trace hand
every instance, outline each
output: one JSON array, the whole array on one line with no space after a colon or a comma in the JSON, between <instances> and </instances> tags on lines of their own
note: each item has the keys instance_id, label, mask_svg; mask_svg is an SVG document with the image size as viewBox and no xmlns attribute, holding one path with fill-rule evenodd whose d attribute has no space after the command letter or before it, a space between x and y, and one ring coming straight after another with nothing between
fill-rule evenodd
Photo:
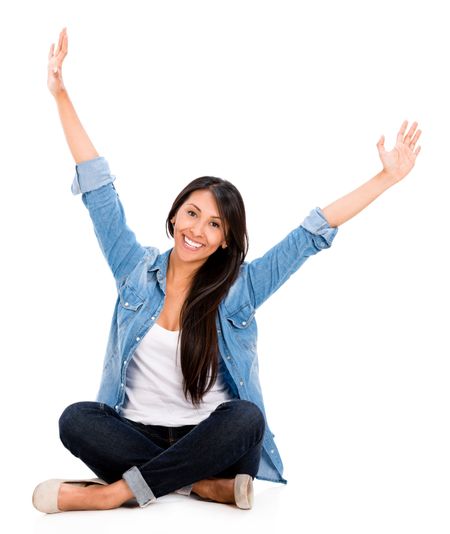
<instances>
[{"instance_id":1,"label":"hand","mask_svg":"<svg viewBox=\"0 0 450 534\"><path fill-rule=\"evenodd\" d=\"M413 168L417 157L420 152L421 147L419 145L416 149L416 144L421 134L421 130L416 130L418 123L414 121L406 135L405 134L408 125L408 121L404 121L397 135L397 139L396 144L393 149L389 152L385 150L384 145L385 138L382 135L377 144L379 155L382 162L384 171L395 183L403 179Z\"/></svg>"},{"instance_id":2,"label":"hand","mask_svg":"<svg viewBox=\"0 0 450 534\"><path fill-rule=\"evenodd\" d=\"M66 89L65 88L62 77L62 64L68 50L68 40L66 28L63 28L59 35L59 40L56 49L54 48L54 44L51 45L48 58L49 61L48 66L48 77L47 84L51 94L55 97Z\"/></svg>"}]
</instances>

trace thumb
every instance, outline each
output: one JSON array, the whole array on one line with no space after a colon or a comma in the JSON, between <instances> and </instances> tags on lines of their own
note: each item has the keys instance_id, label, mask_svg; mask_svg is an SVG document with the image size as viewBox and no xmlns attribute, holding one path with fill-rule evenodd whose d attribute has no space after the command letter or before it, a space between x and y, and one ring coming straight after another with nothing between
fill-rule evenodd
<instances>
[{"instance_id":1,"label":"thumb","mask_svg":"<svg viewBox=\"0 0 450 534\"><path fill-rule=\"evenodd\" d=\"M384 145L385 139L384 135L382 135L379 140L377 144L378 151L380 155L384 153L385 152L385 148Z\"/></svg>"}]
</instances>

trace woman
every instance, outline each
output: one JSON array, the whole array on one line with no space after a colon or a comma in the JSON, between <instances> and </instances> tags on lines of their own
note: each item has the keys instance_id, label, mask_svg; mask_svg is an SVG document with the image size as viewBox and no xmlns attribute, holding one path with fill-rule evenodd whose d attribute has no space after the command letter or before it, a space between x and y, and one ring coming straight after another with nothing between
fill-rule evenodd
<instances>
[{"instance_id":1,"label":"woman","mask_svg":"<svg viewBox=\"0 0 450 534\"><path fill-rule=\"evenodd\" d=\"M315 208L301 225L259 259L246 264L247 240L244 205L237 189L224 179L204 177L193 180L176 198L166 221L168 231L174 239L174 247L163 254L151 247L142 247L128 228L107 162L99 156L77 117L62 80L62 64L67 52L68 40L65 28L60 35L57 47L50 46L47 86L55 99L68 144L76 164L76 174L72 187L73 194L80 193L92 219L98 240L115 278L118 294L97 402L80 402L67 407L60 419L60 435L65 446L100 478L87 480L49 480L38 485L32 497L36 509L49 513L67 510L112 509L134 498L143 507L161 496L174 491L188 495L192 492L203 498L248 509L252 507L254 478L283 482L281 460L266 421L258 375L255 310L295 272L308 257L330 246L339 226L358 213L383 192L406 176L413 167L421 147L416 146L421 133L414 122L407 132L407 121L401 125L394 150L386 152L383 136L377 145L383 168L381 172L357 189L323 209Z\"/></svg>"}]
</instances>

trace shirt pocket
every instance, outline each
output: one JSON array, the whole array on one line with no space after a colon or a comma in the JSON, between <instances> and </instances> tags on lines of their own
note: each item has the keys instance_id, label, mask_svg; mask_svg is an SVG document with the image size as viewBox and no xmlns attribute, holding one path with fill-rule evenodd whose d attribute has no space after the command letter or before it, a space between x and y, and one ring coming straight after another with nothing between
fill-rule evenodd
<instances>
[{"instance_id":1,"label":"shirt pocket","mask_svg":"<svg viewBox=\"0 0 450 534\"><path fill-rule=\"evenodd\" d=\"M227 320L237 329L241 330L249 328L252 324L254 318L255 312L254 308L250 304L246 304L233 313L227 315Z\"/></svg>"},{"instance_id":2,"label":"shirt pocket","mask_svg":"<svg viewBox=\"0 0 450 534\"><path fill-rule=\"evenodd\" d=\"M126 284L120 288L119 293L119 302L122 310L129 310L134 312L139 310L143 306L144 302L143 298L139 296L135 289L129 284Z\"/></svg>"},{"instance_id":3,"label":"shirt pocket","mask_svg":"<svg viewBox=\"0 0 450 534\"><path fill-rule=\"evenodd\" d=\"M246 304L232 313L226 315L227 322L229 326L229 333L231 337L231 342L230 349L233 353L238 365L241 369L241 373L247 376L251 373L251 369L252 363L255 359L257 354L256 347L257 332L254 307L250 304Z\"/></svg>"}]
</instances>

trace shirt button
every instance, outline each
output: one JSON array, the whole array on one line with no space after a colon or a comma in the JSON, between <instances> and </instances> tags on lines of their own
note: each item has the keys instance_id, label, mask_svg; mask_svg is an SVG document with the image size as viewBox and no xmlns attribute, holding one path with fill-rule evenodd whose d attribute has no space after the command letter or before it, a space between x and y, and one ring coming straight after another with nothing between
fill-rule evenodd
<instances>
[{"instance_id":1,"label":"shirt button","mask_svg":"<svg viewBox=\"0 0 450 534\"><path fill-rule=\"evenodd\" d=\"M121 382L121 388L125 387L124 386L123 382L122 384Z\"/></svg>"},{"instance_id":2,"label":"shirt button","mask_svg":"<svg viewBox=\"0 0 450 534\"><path fill-rule=\"evenodd\" d=\"M231 358L231 356L227 356L227 360L230 360Z\"/></svg>"},{"instance_id":3,"label":"shirt button","mask_svg":"<svg viewBox=\"0 0 450 534\"><path fill-rule=\"evenodd\" d=\"M241 379L240 384L242 387L244 384L244 383Z\"/></svg>"},{"instance_id":4,"label":"shirt button","mask_svg":"<svg viewBox=\"0 0 450 534\"><path fill-rule=\"evenodd\" d=\"M247 324L246 321L242 321L241 325L242 324L244 326Z\"/></svg>"},{"instance_id":5,"label":"shirt button","mask_svg":"<svg viewBox=\"0 0 450 534\"><path fill-rule=\"evenodd\" d=\"M152 315L151 320L155 320L155 316L153 316Z\"/></svg>"},{"instance_id":6,"label":"shirt button","mask_svg":"<svg viewBox=\"0 0 450 534\"><path fill-rule=\"evenodd\" d=\"M123 366L125 366L127 362L125 360L123 363Z\"/></svg>"},{"instance_id":7,"label":"shirt button","mask_svg":"<svg viewBox=\"0 0 450 534\"><path fill-rule=\"evenodd\" d=\"M117 404L115 407L116 412L117 411L119 410L119 406Z\"/></svg>"},{"instance_id":8,"label":"shirt button","mask_svg":"<svg viewBox=\"0 0 450 534\"><path fill-rule=\"evenodd\" d=\"M136 341L140 341L140 337L136 337Z\"/></svg>"},{"instance_id":9,"label":"shirt button","mask_svg":"<svg viewBox=\"0 0 450 534\"><path fill-rule=\"evenodd\" d=\"M127 302L125 302L125 306L128 307L129 305L129 303Z\"/></svg>"},{"instance_id":10,"label":"shirt button","mask_svg":"<svg viewBox=\"0 0 450 534\"><path fill-rule=\"evenodd\" d=\"M271 451L271 454L274 454L275 450L274 452L274 449L271 449L270 453Z\"/></svg>"}]
</instances>

